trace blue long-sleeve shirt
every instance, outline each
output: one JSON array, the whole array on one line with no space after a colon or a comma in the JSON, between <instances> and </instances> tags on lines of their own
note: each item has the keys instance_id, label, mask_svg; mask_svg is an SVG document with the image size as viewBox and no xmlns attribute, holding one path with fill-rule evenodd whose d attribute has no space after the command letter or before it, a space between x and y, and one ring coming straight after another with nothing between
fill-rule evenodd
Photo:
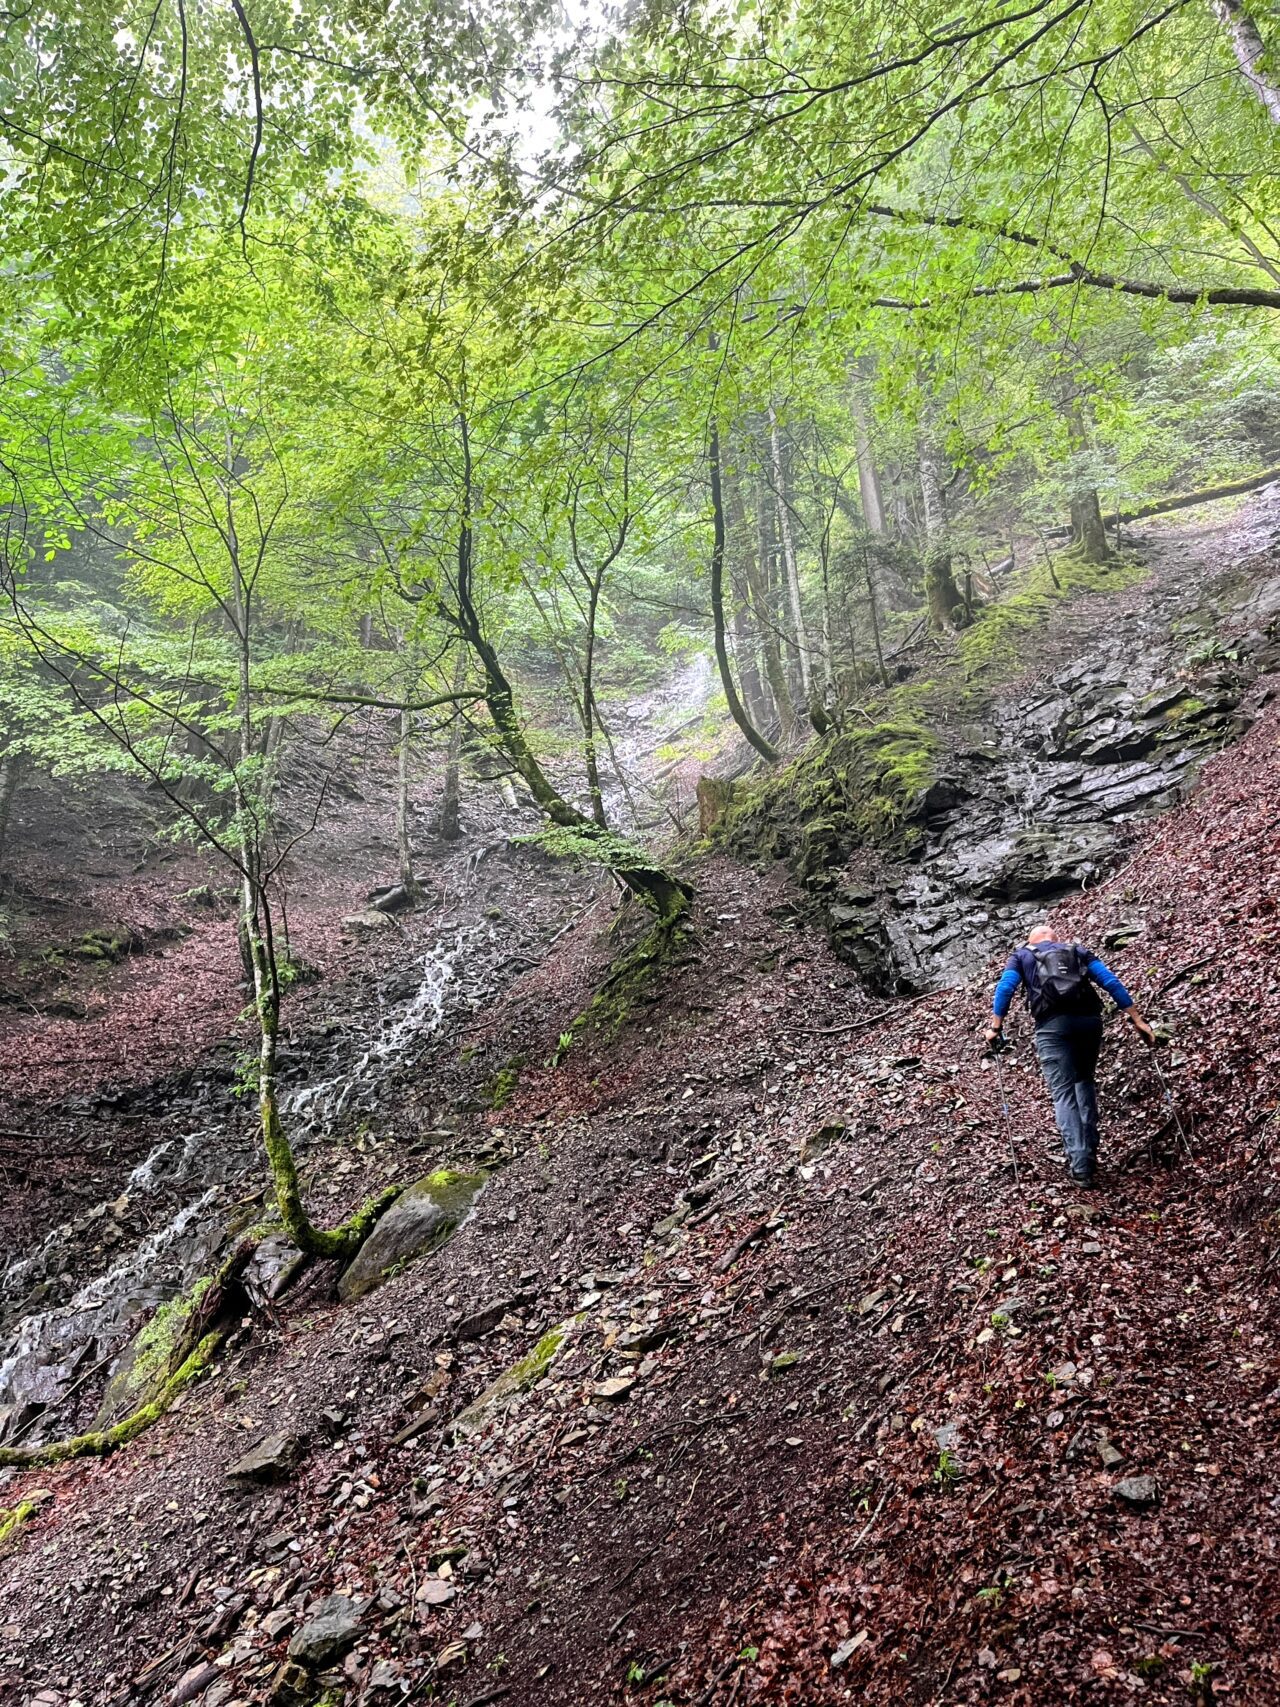
<instances>
[{"instance_id":1,"label":"blue long-sleeve shirt","mask_svg":"<svg viewBox=\"0 0 1280 1707\"><path fill-rule=\"evenodd\" d=\"M993 1014L1001 1020L1006 1016L1019 985L1027 983L1027 961L1033 957L1030 948L1021 948L1012 953L996 986L993 999ZM1133 1006L1133 999L1117 975L1097 957L1093 956L1087 960L1086 971L1091 981L1100 987L1123 1010ZM1036 946L1044 949L1067 946L1059 943L1043 943Z\"/></svg>"}]
</instances>

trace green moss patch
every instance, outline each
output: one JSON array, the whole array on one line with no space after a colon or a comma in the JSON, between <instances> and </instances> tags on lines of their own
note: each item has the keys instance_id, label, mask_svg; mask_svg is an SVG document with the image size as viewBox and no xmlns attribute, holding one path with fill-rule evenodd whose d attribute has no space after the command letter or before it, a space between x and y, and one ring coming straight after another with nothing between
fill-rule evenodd
<instances>
[{"instance_id":1,"label":"green moss patch","mask_svg":"<svg viewBox=\"0 0 1280 1707\"><path fill-rule=\"evenodd\" d=\"M1024 661L1026 640L1044 627L1062 605L1073 598L1093 593L1119 591L1142 580L1149 571L1135 559L1117 555L1103 564L1088 563L1078 553L1066 552L1021 571L1014 581L1014 590L999 602L985 607L975 623L957 638L957 659L969 677L981 674L995 676L1018 669Z\"/></svg>"},{"instance_id":2,"label":"green moss patch","mask_svg":"<svg viewBox=\"0 0 1280 1707\"><path fill-rule=\"evenodd\" d=\"M499 1111L509 1103L518 1086L521 1070L525 1064L524 1056L518 1056L513 1058L497 1071L490 1080L485 1090L485 1098L489 1108L494 1111Z\"/></svg>"},{"instance_id":3,"label":"green moss patch","mask_svg":"<svg viewBox=\"0 0 1280 1707\"><path fill-rule=\"evenodd\" d=\"M99 1429L106 1427L116 1419L148 1403L167 1380L183 1342L191 1317L214 1282L211 1276L198 1279L189 1291L162 1304L126 1349L106 1389L95 1425Z\"/></svg>"},{"instance_id":4,"label":"green moss patch","mask_svg":"<svg viewBox=\"0 0 1280 1707\"><path fill-rule=\"evenodd\" d=\"M557 1325L544 1334L532 1349L505 1371L453 1420L448 1432L455 1441L468 1439L478 1432L496 1409L531 1388L547 1374L569 1335L576 1319L571 1319Z\"/></svg>"},{"instance_id":5,"label":"green moss patch","mask_svg":"<svg viewBox=\"0 0 1280 1707\"><path fill-rule=\"evenodd\" d=\"M937 743L920 714L920 690L901 689L884 697L881 720L869 726L845 730L807 748L792 763L740 790L725 818L721 835L731 850L744 856L788 858L801 879L810 883L844 860L859 845L885 846L904 851L915 838L923 797L937 776Z\"/></svg>"}]
</instances>

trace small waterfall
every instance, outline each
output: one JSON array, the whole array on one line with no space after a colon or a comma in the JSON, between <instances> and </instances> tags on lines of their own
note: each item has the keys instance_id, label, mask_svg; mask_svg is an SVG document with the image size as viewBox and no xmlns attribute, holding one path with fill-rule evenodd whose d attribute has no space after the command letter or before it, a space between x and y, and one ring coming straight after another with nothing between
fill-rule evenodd
<instances>
[{"instance_id":1,"label":"small waterfall","mask_svg":"<svg viewBox=\"0 0 1280 1707\"><path fill-rule=\"evenodd\" d=\"M105 1205L51 1231L35 1250L9 1263L0 1276L0 1310L14 1325L0 1341L0 1440L38 1405L53 1407L121 1342L134 1318L177 1294L205 1270L223 1235L223 1220L215 1208L223 1187L240 1180L256 1166L257 1144L224 1125L206 1125L159 1143L128 1177L123 1194L134 1200L172 1191L193 1179L201 1187L138 1244L61 1301L42 1307L42 1295L57 1290L68 1250L100 1233L109 1222ZM459 971L468 953L496 939L491 925L477 924L454 927L420 957L413 993L399 1001L380 999L371 1036L348 1069L289 1090L282 1104L299 1147L331 1131L346 1110L376 1096L381 1079L412 1049L436 1032L449 1011L451 996L461 991ZM44 1430L25 1430L23 1439L40 1439ZM32 1305L14 1320L28 1298Z\"/></svg>"}]
</instances>

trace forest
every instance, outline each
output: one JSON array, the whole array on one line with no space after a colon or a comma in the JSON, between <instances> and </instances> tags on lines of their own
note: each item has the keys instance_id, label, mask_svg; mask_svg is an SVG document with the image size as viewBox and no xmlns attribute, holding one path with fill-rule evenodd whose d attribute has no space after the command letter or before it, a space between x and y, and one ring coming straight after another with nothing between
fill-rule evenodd
<instances>
[{"instance_id":1,"label":"forest","mask_svg":"<svg viewBox=\"0 0 1280 1707\"><path fill-rule=\"evenodd\" d=\"M0 1703L29 1707L575 1704L1258 1702L1280 1696L1273 1446L1280 1381L1277 891L1280 830L1280 17L1260 0L971 0L957 8L774 0L37 0L0 15ZM1054 1079L1035 930L1060 950L1100 1061ZM991 991L1012 949L1029 1010Z\"/></svg>"}]
</instances>

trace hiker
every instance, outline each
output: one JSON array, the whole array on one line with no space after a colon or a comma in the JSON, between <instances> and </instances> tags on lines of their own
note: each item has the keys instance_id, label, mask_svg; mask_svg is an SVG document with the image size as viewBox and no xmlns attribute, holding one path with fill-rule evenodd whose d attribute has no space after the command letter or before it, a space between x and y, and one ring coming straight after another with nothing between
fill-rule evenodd
<instances>
[{"instance_id":1,"label":"hiker","mask_svg":"<svg viewBox=\"0 0 1280 1707\"><path fill-rule=\"evenodd\" d=\"M1055 1116L1072 1179L1084 1188L1094 1184L1099 1135L1095 1073L1102 1037L1102 1005L1095 986L1106 992L1149 1046L1155 1047L1156 1035L1119 979L1105 964L1080 945L1060 942L1046 925L1033 928L1025 945L1013 951L996 986L986 1044L990 1053L1001 1047L1004 1019L1019 985L1023 985L1035 1025L1034 1042L1041 1070L1054 1104Z\"/></svg>"}]
</instances>

